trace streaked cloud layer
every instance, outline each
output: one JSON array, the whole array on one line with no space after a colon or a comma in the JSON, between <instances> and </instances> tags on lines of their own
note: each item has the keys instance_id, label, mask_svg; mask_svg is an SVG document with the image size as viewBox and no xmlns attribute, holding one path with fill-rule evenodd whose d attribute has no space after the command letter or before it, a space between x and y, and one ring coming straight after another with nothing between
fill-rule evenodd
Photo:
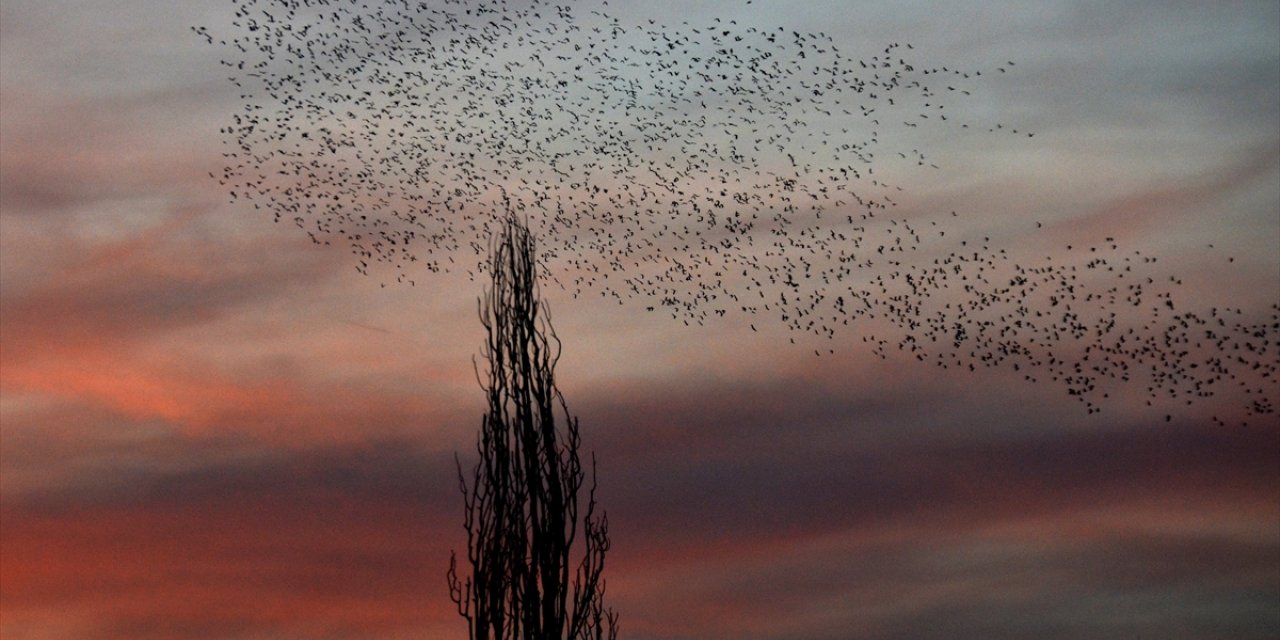
<instances>
[{"instance_id":1,"label":"streaked cloud layer","mask_svg":"<svg viewBox=\"0 0 1280 640\"><path fill-rule=\"evenodd\" d=\"M239 99L188 25L217 20L225 4L13 0L0 8L0 392L0 634L6 638L457 638L465 635L443 588L449 549L463 545L452 453L469 454L481 406L470 361L481 340L473 303L481 285L456 275L386 290L356 274L341 252L314 248L302 235L228 202L207 174L221 165L218 129ZM1093 417L1060 393L993 370L959 374L873 356L854 338L831 358L788 343L780 331L728 322L696 327L547 290L566 351L558 374L598 461L616 544L606 576L628 638L1271 638L1280 633L1280 433L1274 421L1223 430L1206 421L1218 406L1164 419L1124 395ZM1274 2L1194 3L876 3L814 2L797 9L759 0L743 3L634 3L621 10L637 18L718 15L831 32L870 52L899 39L944 59L1018 62L973 108L1037 131L1032 143L957 137L929 141L942 170L903 177L906 211L963 210L981 234L1030 254L1089 235L1122 236L1154 254L1204 302L1259 313L1280 297L1280 10Z\"/></svg>"}]
</instances>

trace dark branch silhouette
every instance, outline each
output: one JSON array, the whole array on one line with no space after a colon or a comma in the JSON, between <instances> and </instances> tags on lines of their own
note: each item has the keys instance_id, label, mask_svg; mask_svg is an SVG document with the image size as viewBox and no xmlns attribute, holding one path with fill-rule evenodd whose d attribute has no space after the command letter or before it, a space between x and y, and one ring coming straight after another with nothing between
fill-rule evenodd
<instances>
[{"instance_id":1,"label":"dark branch silhouette","mask_svg":"<svg viewBox=\"0 0 1280 640\"><path fill-rule=\"evenodd\" d=\"M594 639L617 638L616 612L604 606L603 562L610 545L607 516L597 508L594 455L589 486L579 452L579 421L570 414L553 374L561 347L538 291L538 264L534 238L519 219L509 215L492 246L489 266L492 284L480 302L480 318L488 336L483 353L488 379L480 381L489 399L477 445L479 459L468 479L459 460L459 480L464 498L469 576L459 575L456 553L451 559L448 577L452 599L469 625L470 638L492 640Z\"/></svg>"}]
</instances>

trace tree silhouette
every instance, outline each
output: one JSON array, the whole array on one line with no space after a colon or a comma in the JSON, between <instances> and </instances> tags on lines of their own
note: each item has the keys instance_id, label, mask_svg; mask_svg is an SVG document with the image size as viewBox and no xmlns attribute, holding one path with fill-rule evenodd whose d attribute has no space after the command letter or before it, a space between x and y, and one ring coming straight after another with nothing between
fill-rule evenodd
<instances>
[{"instance_id":1,"label":"tree silhouette","mask_svg":"<svg viewBox=\"0 0 1280 640\"><path fill-rule=\"evenodd\" d=\"M594 454L583 508L583 490L587 480L579 452L579 421L570 414L553 375L561 348L538 290L538 262L534 238L521 219L508 214L492 245L488 267L493 282L480 301L479 316L488 336L483 352L488 380L480 380L489 400L476 447L479 457L468 482L460 460L457 467L464 500L470 576L459 576L457 553L452 555L448 575L451 597L468 623L472 640L616 639L617 614L604 606L605 583L602 574L609 542L607 516L597 509Z\"/></svg>"}]
</instances>

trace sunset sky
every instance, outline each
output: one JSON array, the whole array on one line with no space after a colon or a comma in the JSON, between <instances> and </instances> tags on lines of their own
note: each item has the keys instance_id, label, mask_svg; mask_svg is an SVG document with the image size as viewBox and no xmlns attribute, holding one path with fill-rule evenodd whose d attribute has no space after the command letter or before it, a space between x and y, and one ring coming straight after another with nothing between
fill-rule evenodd
<instances>
[{"instance_id":1,"label":"sunset sky","mask_svg":"<svg viewBox=\"0 0 1280 640\"><path fill-rule=\"evenodd\" d=\"M2 0L0 19L0 632L5 640L189 640L466 638L444 582L450 549L465 546L453 455L471 455L484 401L472 367L484 337L475 310L482 283L458 274L421 276L417 287L386 286L357 273L344 249L314 247L302 233L228 197L210 174L223 168L221 128L241 102L218 57L189 27L225 21L230 1ZM1145 407L1143 394L1122 388L1093 416L1058 387L1033 385L1011 370L946 371L894 355L878 359L851 330L830 356L788 343L786 330L731 317L692 327L639 307L572 298L550 286L544 291L565 349L556 375L599 465L600 502L609 512L608 595L628 640L920 638L1274 638L1280 636L1280 426L1274 414L1224 428L1209 421L1239 408L1213 398L1171 416ZM635 0L616 10L633 21L732 17L743 23L825 31L854 54L912 41L919 57L974 66L1016 61L965 108L1037 133L1033 139L948 133L927 141L938 171L901 174L904 211L956 211L993 244L1044 257L1081 238L1115 237L1160 259L1161 274L1181 278L1180 308L1232 307L1262 319L1280 299L1280 2L1086 1Z\"/></svg>"}]
</instances>

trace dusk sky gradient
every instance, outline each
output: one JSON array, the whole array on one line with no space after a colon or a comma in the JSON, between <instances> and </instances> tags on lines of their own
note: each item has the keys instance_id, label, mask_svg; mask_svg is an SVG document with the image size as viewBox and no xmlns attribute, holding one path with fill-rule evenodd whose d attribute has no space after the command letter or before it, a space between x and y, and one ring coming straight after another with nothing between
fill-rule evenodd
<instances>
[{"instance_id":1,"label":"dusk sky gradient","mask_svg":"<svg viewBox=\"0 0 1280 640\"><path fill-rule=\"evenodd\" d=\"M221 128L242 102L211 48L189 28L229 20L229 1L2 0L0 27L0 631L5 640L465 638L444 582L450 549L466 546L453 454L471 455L485 402L472 369L484 336L475 311L483 283L460 274L422 275L416 287L386 286L357 273L344 249L315 247L302 233L228 197L209 175L223 168ZM609 512L608 596L628 640L979 638L1280 638L1280 426L1274 414L1224 428L1209 421L1239 408L1214 398L1172 414L1146 407L1142 392L1117 387L1100 414L1089 415L1058 386L1034 386L1011 370L945 371L893 353L880 360L849 330L831 356L789 342L784 328L731 316L693 327L642 307L576 298L545 288L564 351L556 376L599 464L600 502ZM712 19L826 32L854 56L911 41L919 58L967 68L1016 61L957 111L1036 132L1033 138L940 131L920 134L939 170L885 169L903 187L899 215L962 214L969 234L1032 257L1107 236L1160 258L1162 273L1180 278L1179 308L1235 307L1262 319L1280 299L1280 2L869 1L660 1L610 4L625 19Z\"/></svg>"}]
</instances>

